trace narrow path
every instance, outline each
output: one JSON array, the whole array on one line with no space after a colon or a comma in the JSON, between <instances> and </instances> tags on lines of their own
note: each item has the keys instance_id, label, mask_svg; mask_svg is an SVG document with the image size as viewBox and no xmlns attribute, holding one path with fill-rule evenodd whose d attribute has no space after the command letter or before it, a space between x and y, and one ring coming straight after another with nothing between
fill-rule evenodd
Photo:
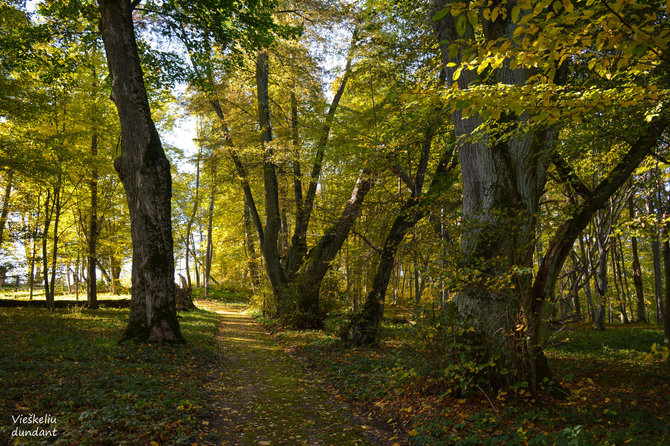
<instances>
[{"instance_id":1,"label":"narrow path","mask_svg":"<svg viewBox=\"0 0 670 446\"><path fill-rule=\"evenodd\" d=\"M358 416L345 404L338 401L309 377L302 366L284 352L256 322L240 308L208 301L198 301L197 306L222 315L222 322L219 337L221 347L219 362L210 381L211 391L215 393L215 410L210 421L212 429L216 429L223 438L223 445L390 445L394 443L388 434L375 427L371 421Z\"/></svg>"}]
</instances>

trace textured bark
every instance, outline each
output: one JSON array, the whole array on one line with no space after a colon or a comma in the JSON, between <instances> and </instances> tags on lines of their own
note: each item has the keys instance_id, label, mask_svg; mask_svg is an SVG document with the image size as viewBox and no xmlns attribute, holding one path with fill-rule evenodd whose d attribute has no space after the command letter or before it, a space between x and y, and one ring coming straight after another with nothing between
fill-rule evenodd
<instances>
[{"instance_id":1,"label":"textured bark","mask_svg":"<svg viewBox=\"0 0 670 446\"><path fill-rule=\"evenodd\" d=\"M127 0L98 0L101 16L101 30L109 69L112 81L112 98L116 105L121 125L121 137L122 155L114 164L123 184L130 213L133 247L132 270L132 294L128 324L122 340L183 342L176 314L172 226L171 221L171 184L170 167L151 117L135 38L131 2Z\"/></svg>"},{"instance_id":2,"label":"textured bark","mask_svg":"<svg viewBox=\"0 0 670 446\"><path fill-rule=\"evenodd\" d=\"M461 249L464 271L464 289L453 298L459 314L479 332L490 355L510 370L518 370L518 375L537 383L549 372L537 339L538 323L532 309L532 264L535 247L539 200L543 191L548 160L543 150L551 138L548 132L522 135L504 143L493 142L494 135L475 141L465 139L484 122L476 115L465 119L459 109L452 116L458 147L463 183L463 224L465 229L461 239ZM460 37L456 31L457 18L448 13L444 18L432 22L434 31L440 44L442 67L446 74L446 86L454 83L454 71L461 61L461 52L450 56L449 45L462 39L474 38L474 31L468 24ZM506 34L512 34L516 26L511 20L499 20L494 24L483 20L483 30L486 38L494 40ZM524 84L530 73L524 69L502 68L496 71L496 81L508 84ZM456 81L460 89L466 89L479 78L475 70L463 70ZM515 328L520 319L527 319L528 346L515 335ZM492 373L491 386L498 387L518 378L513 374L505 375ZM431 0L433 14L443 9L449 4L445 0ZM502 116L501 121L512 122L515 118ZM511 277L508 283L500 283L500 277Z\"/></svg>"},{"instance_id":3,"label":"textured bark","mask_svg":"<svg viewBox=\"0 0 670 446\"><path fill-rule=\"evenodd\" d=\"M463 233L461 248L465 268L465 289L454 298L458 312L476 328L495 362L517 372L503 376L494 372L490 376L493 387L517 380L528 380L533 386L551 374L541 348L546 334L546 318L550 312L554 289L561 269L577 237L586 226L596 210L602 208L615 191L622 185L654 145L666 127L665 109L648 123L638 139L630 142L630 148L611 172L584 200L557 230L534 277L531 272L539 199L543 191L547 163L545 150L555 135L550 131L521 136L503 144L494 144L484 138L477 142L465 140L458 143L463 183ZM463 35L456 34L456 22L459 18L447 13L443 18L431 22L440 47L447 85L452 85L454 71L460 63L461 50L450 56L449 44L474 38L474 32L466 20ZM484 37L492 41L505 35L512 35L516 26L509 17L492 23L482 20ZM470 134L482 123L478 115L464 119L459 110L452 116L457 137ZM523 84L529 73L521 69L511 70L503 65L496 73L496 81L508 84ZM457 82L460 89L466 89L479 77L474 70L463 70ZM445 0L431 0L432 12L442 11L449 3ZM516 335L514 326L521 321L525 324L523 337ZM467 270L474 270L476 279L468 280ZM511 277L507 283L500 283L499 277ZM500 121L512 123L512 118L503 116ZM492 289L488 283L497 284Z\"/></svg>"},{"instance_id":4,"label":"textured bark","mask_svg":"<svg viewBox=\"0 0 670 446\"><path fill-rule=\"evenodd\" d=\"M281 224L281 219L279 207L279 190L273 151L268 143L272 141L272 134L270 120L270 111L268 86L269 82L269 58L267 52L263 51L257 55L256 64L256 73L258 108L258 121L261 133L260 140L263 152L263 173L265 200L266 218L263 238L261 242L265 268L272 287L279 312L286 304L286 280L280 260L278 243Z\"/></svg>"}]
</instances>

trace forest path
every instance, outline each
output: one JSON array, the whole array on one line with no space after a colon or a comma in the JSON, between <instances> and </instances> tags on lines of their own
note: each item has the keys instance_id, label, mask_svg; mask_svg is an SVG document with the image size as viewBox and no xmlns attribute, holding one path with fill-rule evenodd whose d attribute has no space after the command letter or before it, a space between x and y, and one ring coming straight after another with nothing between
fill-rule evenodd
<instances>
[{"instance_id":1,"label":"forest path","mask_svg":"<svg viewBox=\"0 0 670 446\"><path fill-rule=\"evenodd\" d=\"M388 434L375 427L372 422L356 415L349 406L336 400L307 374L304 368L281 349L260 325L241 308L209 301L197 301L197 307L218 313L222 320L218 337L220 344L218 365L213 368L208 391L215 392L214 411L209 422L211 428L217 430L225 445L389 445L395 443Z\"/></svg>"}]
</instances>

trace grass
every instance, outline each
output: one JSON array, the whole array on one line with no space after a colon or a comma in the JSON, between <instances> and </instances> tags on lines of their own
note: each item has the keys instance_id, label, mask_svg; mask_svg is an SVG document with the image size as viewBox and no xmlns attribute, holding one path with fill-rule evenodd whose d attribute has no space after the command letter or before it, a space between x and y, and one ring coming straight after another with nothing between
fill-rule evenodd
<instances>
[{"instance_id":1,"label":"grass","mask_svg":"<svg viewBox=\"0 0 670 446\"><path fill-rule=\"evenodd\" d=\"M487 395L482 388L472 387L467 397L448 392L430 356L436 353L415 348L417 331L407 325L387 324L384 328L387 340L378 348L347 348L337 339L336 332L343 319L338 315L338 320L328 321L326 332L281 330L269 320L262 321L275 332L275 336L288 350L305 359L319 377L333 384L342 397L366 410L393 421L403 429L411 445L492 444L583 445L620 444L653 445L670 443L669 415L670 411L670 364L666 361L650 361L642 358L651 350L652 343L663 344L661 328L646 325L611 326L604 332L598 332L585 325L572 327L553 336L546 352L558 381L572 393L568 399L558 400L548 395L534 396L522 385L496 395Z\"/></svg>"},{"instance_id":2,"label":"grass","mask_svg":"<svg viewBox=\"0 0 670 446\"><path fill-rule=\"evenodd\" d=\"M19 289L17 290L4 288L0 290L0 299L29 300L30 291ZM130 295L126 294L114 295L107 292L98 292L97 295L98 300L107 300L130 299ZM56 300L70 300L74 301L77 298L75 293L57 293L54 298ZM44 291L42 288L35 288L33 295L33 300L45 300ZM80 291L78 299L85 302L87 298L85 289L84 291Z\"/></svg>"},{"instance_id":3,"label":"grass","mask_svg":"<svg viewBox=\"0 0 670 446\"><path fill-rule=\"evenodd\" d=\"M214 313L198 310L180 314L182 331L189 343L184 346L127 343L116 345L127 318L128 310L107 309L101 310L58 310L54 312L39 308L0 308L0 403L0 438L12 440L13 429L58 429L55 444L63 445L90 444L103 445L148 444L152 441L162 444L191 444L211 437L200 421L206 417L209 402L205 387L208 366L215 361L215 339L219 319ZM39 417L49 413L56 421L50 425L26 424L15 423L12 417L32 414ZM14 438L16 444L40 444L40 439Z\"/></svg>"}]
</instances>

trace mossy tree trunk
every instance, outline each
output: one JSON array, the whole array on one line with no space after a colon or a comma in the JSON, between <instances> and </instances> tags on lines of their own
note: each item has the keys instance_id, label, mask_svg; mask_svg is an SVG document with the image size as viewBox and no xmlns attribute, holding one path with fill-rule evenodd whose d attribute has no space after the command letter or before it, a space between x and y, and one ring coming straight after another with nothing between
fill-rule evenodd
<instances>
[{"instance_id":1,"label":"mossy tree trunk","mask_svg":"<svg viewBox=\"0 0 670 446\"><path fill-rule=\"evenodd\" d=\"M130 216L133 246L132 269L132 294L128 324L123 336L123 340L183 342L176 314L172 226L171 221L171 184L170 165L165 155L150 112L135 38L132 11L138 1L118 0L98 0L101 17L101 30L112 82L112 98L116 105L121 125L121 138L122 156L113 162L125 189Z\"/></svg>"}]
</instances>

